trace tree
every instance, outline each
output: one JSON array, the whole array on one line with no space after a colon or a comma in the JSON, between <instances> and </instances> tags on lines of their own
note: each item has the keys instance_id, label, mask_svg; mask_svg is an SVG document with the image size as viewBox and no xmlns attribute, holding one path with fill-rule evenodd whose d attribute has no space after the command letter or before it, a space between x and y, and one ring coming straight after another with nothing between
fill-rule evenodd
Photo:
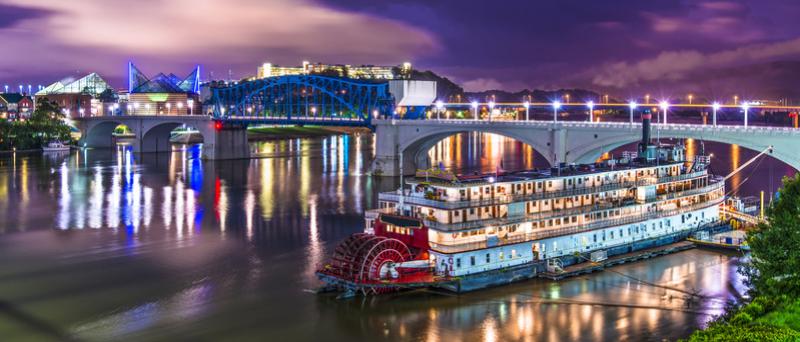
<instances>
[{"instance_id":1,"label":"tree","mask_svg":"<svg viewBox=\"0 0 800 342\"><path fill-rule=\"evenodd\" d=\"M759 224L756 229L748 233L748 243L751 248L752 262L745 269L754 295L776 297L780 295L787 295L793 298L800 298L800 173L793 178L785 177L778 197L766 211L768 223Z\"/></svg>"}]
</instances>

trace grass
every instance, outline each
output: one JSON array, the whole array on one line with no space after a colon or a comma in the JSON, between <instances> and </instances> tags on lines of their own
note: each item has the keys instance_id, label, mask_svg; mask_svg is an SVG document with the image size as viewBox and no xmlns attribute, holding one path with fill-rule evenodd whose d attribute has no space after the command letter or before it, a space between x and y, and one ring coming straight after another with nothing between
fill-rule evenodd
<instances>
[{"instance_id":1,"label":"grass","mask_svg":"<svg viewBox=\"0 0 800 342\"><path fill-rule=\"evenodd\" d=\"M249 134L260 137L263 136L271 138L305 137L312 137L327 136L338 133L320 126L284 126L282 127L263 127L251 128L248 130Z\"/></svg>"}]
</instances>

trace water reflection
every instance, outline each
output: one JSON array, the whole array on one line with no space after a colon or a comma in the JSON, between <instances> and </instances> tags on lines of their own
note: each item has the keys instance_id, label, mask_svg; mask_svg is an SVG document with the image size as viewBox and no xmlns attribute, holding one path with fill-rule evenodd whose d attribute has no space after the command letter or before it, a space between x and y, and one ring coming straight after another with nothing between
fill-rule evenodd
<instances>
[{"instance_id":1,"label":"water reflection","mask_svg":"<svg viewBox=\"0 0 800 342\"><path fill-rule=\"evenodd\" d=\"M375 207L376 192L396 189L398 179L368 177L367 172L375 150L371 134L252 143L257 159L213 162L202 162L198 149L185 148L164 154L135 154L126 149L79 151L56 157L33 155L0 156L0 260L0 299L19 305L62 330L90 339L109 340L122 338L140 340L180 339L176 334L193 331L207 339L309 340L322 335L331 340L399 339L433 341L472 340L646 340L658 337L679 338L721 311L732 290L743 292L742 280L736 272L739 261L733 256L693 251L614 269L620 273L607 272L556 283L535 281L459 296L418 294L338 301L304 292L319 285L312 273L343 237L363 229L363 209ZM432 161L463 172L547 167L545 159L529 146L500 136L472 133L447 138L430 150ZM733 151L726 145L705 144L715 154L713 171L722 174L750 156L751 150ZM743 192L765 184L764 177L741 177ZM684 292L699 289L708 297L688 307ZM768 175L766 162L756 168L757 175ZM785 173L782 165L775 164L775 178ZM21 323L19 333L26 336L30 329ZM696 140L690 149L696 152L700 145Z\"/></svg>"}]
</instances>

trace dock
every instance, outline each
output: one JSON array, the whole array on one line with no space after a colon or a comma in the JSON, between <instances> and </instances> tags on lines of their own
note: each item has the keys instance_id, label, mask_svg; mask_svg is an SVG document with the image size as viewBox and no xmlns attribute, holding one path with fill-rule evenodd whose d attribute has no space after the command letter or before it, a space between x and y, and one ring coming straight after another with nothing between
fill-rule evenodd
<instances>
[{"instance_id":1,"label":"dock","mask_svg":"<svg viewBox=\"0 0 800 342\"><path fill-rule=\"evenodd\" d=\"M689 241L681 241L674 243L656 247L648 248L628 253L613 256L601 262L585 262L565 267L563 271L558 273L548 272L543 272L539 273L538 277L553 280L560 280L565 278L577 276L603 270L609 267L622 264L648 259L655 257L674 253L694 248L696 245Z\"/></svg>"}]
</instances>

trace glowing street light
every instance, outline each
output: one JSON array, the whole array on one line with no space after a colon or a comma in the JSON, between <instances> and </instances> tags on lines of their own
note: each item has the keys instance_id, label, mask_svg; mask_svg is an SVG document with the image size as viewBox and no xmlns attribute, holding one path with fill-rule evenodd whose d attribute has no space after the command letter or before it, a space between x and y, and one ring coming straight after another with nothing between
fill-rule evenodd
<instances>
[{"instance_id":1,"label":"glowing street light","mask_svg":"<svg viewBox=\"0 0 800 342\"><path fill-rule=\"evenodd\" d=\"M669 103L666 101L661 101L661 102L659 105L659 106L663 111L663 124L667 124L667 111L669 107Z\"/></svg>"},{"instance_id":2,"label":"glowing street light","mask_svg":"<svg viewBox=\"0 0 800 342\"><path fill-rule=\"evenodd\" d=\"M529 115L529 111L530 103L529 101L525 101L523 104L523 105L525 109L525 120L528 121L530 120Z\"/></svg>"},{"instance_id":3,"label":"glowing street light","mask_svg":"<svg viewBox=\"0 0 800 342\"><path fill-rule=\"evenodd\" d=\"M444 103L440 100L438 101L437 101L435 105L437 110L437 120L441 118L441 114L442 110L444 107Z\"/></svg>"},{"instance_id":4,"label":"glowing street light","mask_svg":"<svg viewBox=\"0 0 800 342\"><path fill-rule=\"evenodd\" d=\"M744 101L741 107L743 108L744 112L744 127L747 127L748 125L748 111L750 107L750 103L748 101Z\"/></svg>"},{"instance_id":5,"label":"glowing street light","mask_svg":"<svg viewBox=\"0 0 800 342\"><path fill-rule=\"evenodd\" d=\"M634 101L630 101L632 102L629 102L630 115L629 116L629 123L632 125L634 121L634 111L637 107L637 103Z\"/></svg>"},{"instance_id":6,"label":"glowing street light","mask_svg":"<svg viewBox=\"0 0 800 342\"><path fill-rule=\"evenodd\" d=\"M488 102L489 112L489 121L493 120L492 119L493 109L494 111L495 105L496 105L494 101L490 101Z\"/></svg>"},{"instance_id":7,"label":"glowing street light","mask_svg":"<svg viewBox=\"0 0 800 342\"><path fill-rule=\"evenodd\" d=\"M692 104L693 96L694 95L690 94L687 96L689 104Z\"/></svg>"},{"instance_id":8,"label":"glowing street light","mask_svg":"<svg viewBox=\"0 0 800 342\"><path fill-rule=\"evenodd\" d=\"M587 105L589 109L589 122L593 122L593 115L594 107L595 105L593 101L589 101L588 100Z\"/></svg>"},{"instance_id":9,"label":"glowing street light","mask_svg":"<svg viewBox=\"0 0 800 342\"><path fill-rule=\"evenodd\" d=\"M554 111L553 122L557 122L557 119L558 111L561 107L561 102L557 101L552 102L552 106Z\"/></svg>"},{"instance_id":10,"label":"glowing street light","mask_svg":"<svg viewBox=\"0 0 800 342\"><path fill-rule=\"evenodd\" d=\"M472 100L471 105L473 112L473 119L477 121L478 119L477 111L478 107L478 103L477 101L473 101Z\"/></svg>"},{"instance_id":11,"label":"glowing street light","mask_svg":"<svg viewBox=\"0 0 800 342\"><path fill-rule=\"evenodd\" d=\"M721 106L718 102L714 102L712 105L712 122L714 127L718 126L717 125L717 112L721 107Z\"/></svg>"},{"instance_id":12,"label":"glowing street light","mask_svg":"<svg viewBox=\"0 0 800 342\"><path fill-rule=\"evenodd\" d=\"M193 99L189 99L187 100L187 104L189 111L189 115L192 115L193 113L193 109L194 101Z\"/></svg>"},{"instance_id":13,"label":"glowing street light","mask_svg":"<svg viewBox=\"0 0 800 342\"><path fill-rule=\"evenodd\" d=\"M171 115L171 105L168 101L166 104L167 111L167 115Z\"/></svg>"}]
</instances>

